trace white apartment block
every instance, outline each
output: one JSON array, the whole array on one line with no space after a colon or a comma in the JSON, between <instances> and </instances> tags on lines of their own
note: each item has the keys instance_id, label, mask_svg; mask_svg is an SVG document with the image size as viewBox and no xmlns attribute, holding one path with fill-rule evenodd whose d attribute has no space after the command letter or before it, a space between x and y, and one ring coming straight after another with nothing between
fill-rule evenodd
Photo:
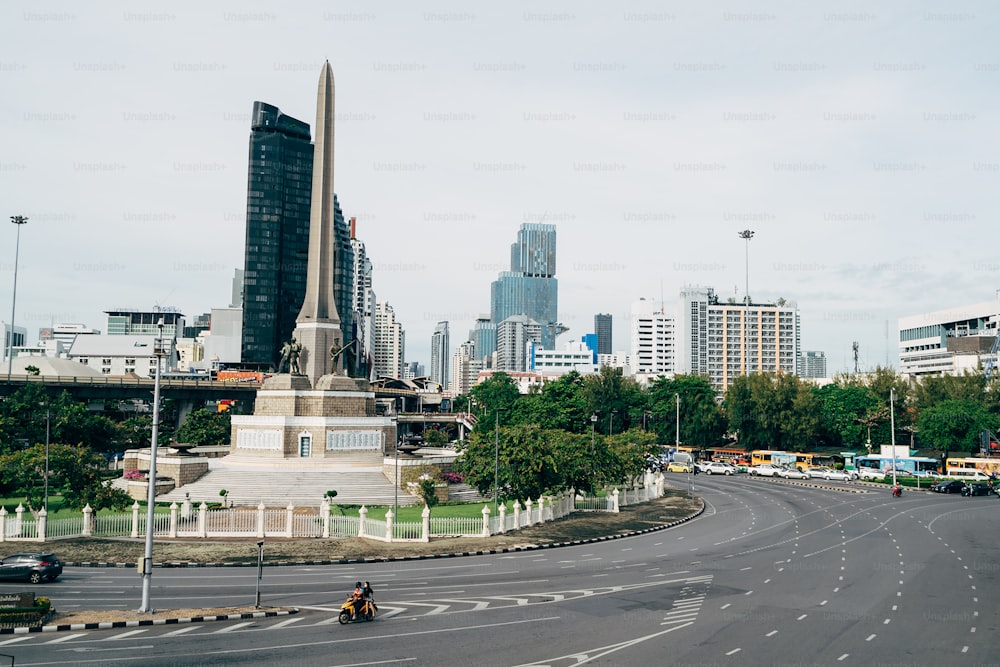
<instances>
[{"instance_id":1,"label":"white apartment block","mask_svg":"<svg viewBox=\"0 0 1000 667\"><path fill-rule=\"evenodd\" d=\"M965 306L959 306L945 310L903 317L899 319L899 349L900 373L909 376L936 375L958 375L965 371L976 372L991 360L996 364L996 354L991 351L1000 327L1000 289L993 300Z\"/></svg>"},{"instance_id":2,"label":"white apartment block","mask_svg":"<svg viewBox=\"0 0 1000 667\"><path fill-rule=\"evenodd\" d=\"M532 350L530 371L547 375L560 375L575 370L581 373L594 373L595 366L593 362L593 351L582 342L572 341L565 345L564 350L546 350L535 345Z\"/></svg>"},{"instance_id":3,"label":"white apartment block","mask_svg":"<svg viewBox=\"0 0 1000 667\"><path fill-rule=\"evenodd\" d=\"M630 330L632 370L635 376L651 378L662 376L672 377L675 372L675 322L673 316L666 313L662 305L650 300L641 299L632 305Z\"/></svg>"},{"instance_id":4,"label":"white apartment block","mask_svg":"<svg viewBox=\"0 0 1000 667\"><path fill-rule=\"evenodd\" d=\"M151 335L101 335L79 336L69 353L68 358L98 371L103 375L118 376L132 374L146 378L154 378L156 373L157 359L154 352L159 337ZM164 337L162 341L165 351L162 370L167 371L175 370L177 357L176 340Z\"/></svg>"},{"instance_id":5,"label":"white apartment block","mask_svg":"<svg viewBox=\"0 0 1000 667\"><path fill-rule=\"evenodd\" d=\"M605 366L609 366L613 368L620 368L624 377L631 377L633 374L630 355L623 351L618 351L610 354L598 354L597 361L598 368Z\"/></svg>"},{"instance_id":6,"label":"white apartment block","mask_svg":"<svg viewBox=\"0 0 1000 667\"><path fill-rule=\"evenodd\" d=\"M405 335L401 324L396 321L393 308L387 302L377 302L375 312L375 330L373 350L374 356L374 374L376 378L381 377L404 378L404 357Z\"/></svg>"},{"instance_id":7,"label":"white apartment block","mask_svg":"<svg viewBox=\"0 0 1000 667\"><path fill-rule=\"evenodd\" d=\"M531 343L540 343L542 338L542 329L539 323L525 315L516 315L507 318L497 325L496 369L508 372L524 372L528 370L530 358Z\"/></svg>"},{"instance_id":8,"label":"white apartment block","mask_svg":"<svg viewBox=\"0 0 1000 667\"><path fill-rule=\"evenodd\" d=\"M451 357L451 365L448 389L454 397L466 394L476 382L479 373L483 368L483 361L477 357L473 341L466 341L459 346Z\"/></svg>"},{"instance_id":9,"label":"white apartment block","mask_svg":"<svg viewBox=\"0 0 1000 667\"><path fill-rule=\"evenodd\" d=\"M764 373L780 373L796 375L800 349L800 326L797 305L782 301L772 304L720 302L713 289L702 287L690 287L682 289L677 324L677 373L707 376L715 390L723 391L738 377L745 374Z\"/></svg>"}]
</instances>

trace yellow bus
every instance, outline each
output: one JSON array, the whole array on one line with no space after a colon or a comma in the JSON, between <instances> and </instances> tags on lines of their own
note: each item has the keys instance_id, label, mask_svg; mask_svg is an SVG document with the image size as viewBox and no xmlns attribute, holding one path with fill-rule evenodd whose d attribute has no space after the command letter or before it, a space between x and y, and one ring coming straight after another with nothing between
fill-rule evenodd
<instances>
[{"instance_id":1,"label":"yellow bus","mask_svg":"<svg viewBox=\"0 0 1000 667\"><path fill-rule=\"evenodd\" d=\"M782 466L793 466L801 470L804 470L813 465L814 456L817 456L812 453L804 453L770 450L755 450L751 452L751 465L756 466L762 464L770 464Z\"/></svg>"},{"instance_id":2,"label":"yellow bus","mask_svg":"<svg viewBox=\"0 0 1000 667\"><path fill-rule=\"evenodd\" d=\"M946 471L957 469L976 469L981 471L987 475L1000 475L1000 458L976 458L966 457L964 458L948 458L946 461Z\"/></svg>"}]
</instances>

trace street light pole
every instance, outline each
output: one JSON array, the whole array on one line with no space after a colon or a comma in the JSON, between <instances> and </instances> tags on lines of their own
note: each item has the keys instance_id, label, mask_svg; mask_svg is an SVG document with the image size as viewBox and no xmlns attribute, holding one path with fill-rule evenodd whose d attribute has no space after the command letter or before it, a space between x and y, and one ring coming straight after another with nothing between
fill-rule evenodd
<instances>
[{"instance_id":1,"label":"street light pole","mask_svg":"<svg viewBox=\"0 0 1000 667\"><path fill-rule=\"evenodd\" d=\"M160 392L162 360L165 354L162 341L164 323L162 317L157 324L159 332L154 348L154 355L156 359L156 368L154 390L149 473L147 477L147 509L145 547L143 561L141 566L142 582L142 602L138 611L147 613L152 611L150 604L153 538L154 531L156 484L156 461L160 407Z\"/></svg>"},{"instance_id":2,"label":"street light pole","mask_svg":"<svg viewBox=\"0 0 1000 667\"><path fill-rule=\"evenodd\" d=\"M598 420L596 413L593 413L590 418L592 429L591 455L590 459L591 475L591 480L592 492L594 486L593 479L594 471L595 445L596 424Z\"/></svg>"},{"instance_id":3,"label":"street light pole","mask_svg":"<svg viewBox=\"0 0 1000 667\"><path fill-rule=\"evenodd\" d=\"M21 226L27 223L28 218L23 216L11 216L11 222L17 226L17 230L15 250L14 276L12 298L12 304L10 328L8 332L8 369L7 380L9 385L11 379L14 339L14 327L16 299L18 266L19 250L19 239Z\"/></svg>"},{"instance_id":4,"label":"street light pole","mask_svg":"<svg viewBox=\"0 0 1000 667\"><path fill-rule=\"evenodd\" d=\"M50 405L48 401L46 403L46 429L45 452L44 492L44 508L47 516L48 512L49 486L49 459L50 437Z\"/></svg>"},{"instance_id":5,"label":"street light pole","mask_svg":"<svg viewBox=\"0 0 1000 667\"><path fill-rule=\"evenodd\" d=\"M494 480L494 516L498 516L498 508L497 506L499 490L498 485L498 463L499 459L498 455L499 447L499 410L495 414L495 457Z\"/></svg>"},{"instance_id":6,"label":"street light pole","mask_svg":"<svg viewBox=\"0 0 1000 667\"><path fill-rule=\"evenodd\" d=\"M750 375L750 365L747 330L749 323L751 299L749 292L749 249L750 241L755 233L751 230L747 229L739 232L739 237L746 241L745 248L745 267L746 277L744 302L745 302L743 329L743 351L744 375Z\"/></svg>"},{"instance_id":7,"label":"street light pole","mask_svg":"<svg viewBox=\"0 0 1000 667\"><path fill-rule=\"evenodd\" d=\"M895 487L897 483L896 458L895 437L894 403L894 388L890 388L890 406L891 428L891 442L893 461L893 486Z\"/></svg>"}]
</instances>

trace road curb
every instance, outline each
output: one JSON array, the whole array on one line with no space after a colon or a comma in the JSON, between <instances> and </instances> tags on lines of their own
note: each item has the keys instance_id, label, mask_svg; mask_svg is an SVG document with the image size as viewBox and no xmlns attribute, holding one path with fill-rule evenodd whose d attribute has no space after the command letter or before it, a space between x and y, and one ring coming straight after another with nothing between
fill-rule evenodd
<instances>
[{"instance_id":1,"label":"road curb","mask_svg":"<svg viewBox=\"0 0 1000 667\"><path fill-rule=\"evenodd\" d=\"M149 619L95 623L62 624L0 629L0 635L13 634L26 634L65 631L97 630L191 623L231 620L266 618L288 615L299 613L298 608L285 611L272 611L248 612L220 615L198 616L185 618Z\"/></svg>"}]
</instances>

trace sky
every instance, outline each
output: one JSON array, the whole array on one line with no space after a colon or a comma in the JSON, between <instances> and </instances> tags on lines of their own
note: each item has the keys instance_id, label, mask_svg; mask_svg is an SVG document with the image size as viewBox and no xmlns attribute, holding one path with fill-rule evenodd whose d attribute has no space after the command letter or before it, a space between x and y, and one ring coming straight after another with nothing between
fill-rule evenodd
<instances>
[{"instance_id":1,"label":"sky","mask_svg":"<svg viewBox=\"0 0 1000 667\"><path fill-rule=\"evenodd\" d=\"M1000 281L996 211L1000 177L1000 50L995 39L1000 10L987 2L520 2L76 2L12 0L0 6L0 199L5 207L0 235L0 320L9 322L18 244L15 325L27 327L31 343L39 328L68 321L105 330L105 309L172 306L193 317L229 304L234 269L243 267L249 127L253 101L262 100L315 127L316 88L322 63L329 59L337 82L335 188L346 216L355 218L373 264L376 298L391 303L406 332L406 358L430 366L430 337L437 322L450 321L452 348L464 341L475 317L490 310L490 283L509 266L510 247L522 222L556 224L560 319L569 327L559 345L592 332L595 312L614 315L614 349L627 351L630 304L642 298L658 300L673 313L683 286L712 286L720 296L766 302L784 298L800 307L802 349L826 352L829 374L853 369L852 341L858 341L861 370L898 361L898 317L993 300ZM10 215L28 216L18 236ZM749 245L738 233L753 230Z\"/></svg>"}]
</instances>

